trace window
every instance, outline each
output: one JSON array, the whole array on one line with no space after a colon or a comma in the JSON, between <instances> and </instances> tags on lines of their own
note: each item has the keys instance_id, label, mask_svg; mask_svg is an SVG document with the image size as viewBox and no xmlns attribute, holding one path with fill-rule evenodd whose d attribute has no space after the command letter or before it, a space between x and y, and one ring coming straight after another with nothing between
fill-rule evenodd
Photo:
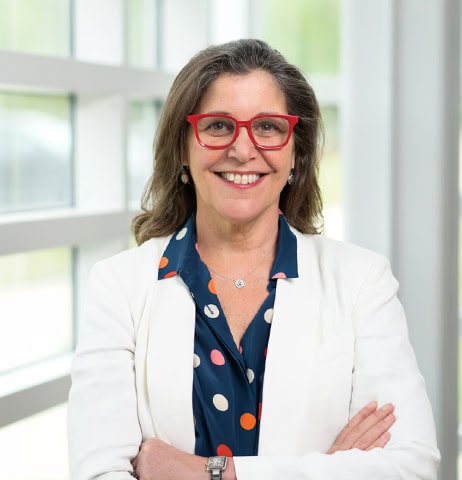
<instances>
[{"instance_id":1,"label":"window","mask_svg":"<svg viewBox=\"0 0 462 480\"><path fill-rule=\"evenodd\" d=\"M261 16L259 28L262 37L281 52L287 59L300 67L306 75L314 89L321 107L325 130L326 142L320 166L320 181L323 194L325 231L327 235L341 239L344 235L344 222L342 188L343 182L339 128L340 108L340 0L291 0L289 4L275 0L265 1L265 7L258 10ZM289 6L291 15L286 15Z\"/></svg>"},{"instance_id":2,"label":"window","mask_svg":"<svg viewBox=\"0 0 462 480\"><path fill-rule=\"evenodd\" d=\"M72 161L71 102L68 96L25 94L0 92L0 214L18 211L70 206L73 200L71 183Z\"/></svg>"},{"instance_id":3,"label":"window","mask_svg":"<svg viewBox=\"0 0 462 480\"><path fill-rule=\"evenodd\" d=\"M152 167L151 149L159 107L168 90L173 76L157 70L157 16L157 1L101 0L96 3L90 0L0 0L0 310L2 318L0 338L0 444L14 467L0 465L0 477L14 480L65 479L67 475L65 405L69 387L70 360L75 343L82 298L89 269L97 261L129 246L130 221L139 208L139 197ZM27 450L31 462L21 462L10 448L26 436L21 451Z\"/></svg>"},{"instance_id":4,"label":"window","mask_svg":"<svg viewBox=\"0 0 462 480\"><path fill-rule=\"evenodd\" d=\"M1 328L8 330L0 336L0 374L44 360L70 351L73 347L73 328L72 315L73 311L72 290L72 250L68 248L59 248L0 256L0 302L3 320Z\"/></svg>"},{"instance_id":5,"label":"window","mask_svg":"<svg viewBox=\"0 0 462 480\"><path fill-rule=\"evenodd\" d=\"M12 51L65 57L69 55L71 43L70 28L70 1L64 0L36 0L32 1L22 0L0 0L0 48Z\"/></svg>"}]
</instances>

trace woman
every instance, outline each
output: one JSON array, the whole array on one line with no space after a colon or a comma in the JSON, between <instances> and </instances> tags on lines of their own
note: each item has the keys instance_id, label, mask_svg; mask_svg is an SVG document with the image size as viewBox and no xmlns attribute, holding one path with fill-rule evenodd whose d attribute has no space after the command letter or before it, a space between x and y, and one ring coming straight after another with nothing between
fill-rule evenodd
<instances>
[{"instance_id":1,"label":"woman","mask_svg":"<svg viewBox=\"0 0 462 480\"><path fill-rule=\"evenodd\" d=\"M317 179L321 119L315 95L300 71L262 41L243 40L208 48L195 56L177 76L165 105L156 140L154 173L144 200L144 212L134 220L134 233L140 246L97 264L91 274L88 303L75 359L69 409L70 454L73 479L183 479L368 479L435 479L439 460L430 405L407 335L405 318L397 296L397 284L385 259L371 252L320 236L321 200Z\"/></svg>"}]
</instances>

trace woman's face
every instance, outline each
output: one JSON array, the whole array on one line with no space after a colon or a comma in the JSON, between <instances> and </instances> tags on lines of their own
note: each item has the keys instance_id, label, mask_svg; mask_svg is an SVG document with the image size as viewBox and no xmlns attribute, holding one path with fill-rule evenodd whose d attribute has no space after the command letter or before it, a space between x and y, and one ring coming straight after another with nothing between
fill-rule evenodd
<instances>
[{"instance_id":1,"label":"woman's face","mask_svg":"<svg viewBox=\"0 0 462 480\"><path fill-rule=\"evenodd\" d=\"M188 157L183 164L189 166L195 187L197 202L197 215L210 221L225 222L242 225L264 218L278 215L280 194L286 183L294 162L294 150L293 137L283 148L276 150L263 150L256 147L250 139L246 128L241 127L237 138L234 143L225 149L213 150L200 146L195 137L194 130L191 125L188 136ZM196 114L217 113L230 115L239 120L247 120L259 114L288 114L284 96L269 73L257 70L250 73L241 75L229 74L222 74L209 86L198 107Z\"/></svg>"}]
</instances>

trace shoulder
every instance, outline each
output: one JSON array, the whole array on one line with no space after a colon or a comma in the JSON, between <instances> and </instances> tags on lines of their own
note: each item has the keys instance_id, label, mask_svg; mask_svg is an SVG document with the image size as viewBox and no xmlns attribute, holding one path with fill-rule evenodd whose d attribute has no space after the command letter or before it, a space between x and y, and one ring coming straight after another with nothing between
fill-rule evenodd
<instances>
[{"instance_id":1,"label":"shoulder","mask_svg":"<svg viewBox=\"0 0 462 480\"><path fill-rule=\"evenodd\" d=\"M360 246L348 242L336 240L322 235L317 235L303 234L292 228L292 230L297 239L298 248L303 252L314 254L320 257L325 257L335 261L347 261L351 259L357 261L371 262L378 261L387 261L386 257Z\"/></svg>"},{"instance_id":2,"label":"shoulder","mask_svg":"<svg viewBox=\"0 0 462 480\"><path fill-rule=\"evenodd\" d=\"M391 270L389 260L384 256L367 249L351 243L332 239L323 235L309 235L293 230L297 238L298 257L300 274L305 272L314 268L318 270L323 277L335 276L338 280L343 280L348 282L357 280L360 284L367 277L380 276L384 275L391 276Z\"/></svg>"},{"instance_id":3,"label":"shoulder","mask_svg":"<svg viewBox=\"0 0 462 480\"><path fill-rule=\"evenodd\" d=\"M157 270L160 259L171 237L169 236L150 239L139 246L123 251L117 254L97 262L93 267L92 272L92 276L97 276L102 275L106 277L110 277L117 278L120 282L135 285L147 280L152 281L157 278Z\"/></svg>"}]
</instances>

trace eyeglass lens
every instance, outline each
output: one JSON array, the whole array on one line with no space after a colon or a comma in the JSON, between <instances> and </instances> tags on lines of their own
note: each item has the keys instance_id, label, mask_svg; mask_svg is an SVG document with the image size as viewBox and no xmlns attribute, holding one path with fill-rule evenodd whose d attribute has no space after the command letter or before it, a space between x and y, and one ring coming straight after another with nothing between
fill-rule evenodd
<instances>
[{"instance_id":1,"label":"eyeglass lens","mask_svg":"<svg viewBox=\"0 0 462 480\"><path fill-rule=\"evenodd\" d=\"M261 117L254 119L251 123L251 136L256 144L266 147L276 147L282 145L286 142L290 132L290 125L287 119L278 117L269 117ZM197 125L198 135L201 141L204 145L213 147L224 146L231 143L235 134L237 127L236 121L230 118L224 117L211 116L209 117L204 117L199 120Z\"/></svg>"}]
</instances>

